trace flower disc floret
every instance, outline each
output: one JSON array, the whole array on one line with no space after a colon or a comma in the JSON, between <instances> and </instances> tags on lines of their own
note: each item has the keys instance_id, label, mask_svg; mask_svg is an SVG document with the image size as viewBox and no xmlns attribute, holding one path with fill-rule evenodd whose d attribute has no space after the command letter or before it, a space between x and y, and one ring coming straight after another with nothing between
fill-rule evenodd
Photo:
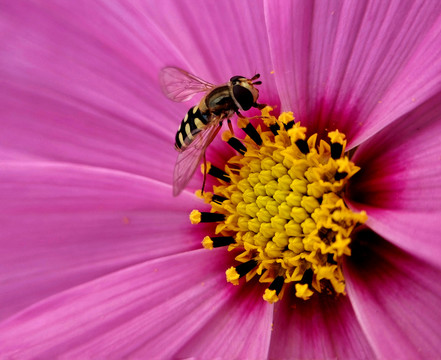
<instances>
[{"instance_id":1,"label":"flower disc floret","mask_svg":"<svg viewBox=\"0 0 441 360\"><path fill-rule=\"evenodd\" d=\"M283 113L277 118L270 114L272 108L268 107L262 110L262 118L268 130L262 130L261 126L254 128L248 119L240 118L239 125L248 135L240 141L227 131L221 137L239 153L227 161L223 170L210 166L207 174L218 177L220 184L211 192L200 194L212 207L210 212L193 211L191 217L192 223L207 222L218 222L214 236L205 236L203 246L209 249L222 246L242 250L234 259L239 263L226 271L227 281L238 286L240 278L245 277L247 281L257 275L260 282L269 284L263 296L266 301L273 303L282 297L287 284L294 284L292 294L303 299L308 299L316 292L326 291L336 294L345 294L345 284L342 268L343 257L351 255L350 245L352 232L356 226L365 222L367 218L366 212L355 213L348 209L343 198L346 183L359 169L345 153L346 142L345 135L336 130L328 133L329 141L317 140L317 133L307 138L307 129L294 121L293 113Z\"/></svg>"}]
</instances>

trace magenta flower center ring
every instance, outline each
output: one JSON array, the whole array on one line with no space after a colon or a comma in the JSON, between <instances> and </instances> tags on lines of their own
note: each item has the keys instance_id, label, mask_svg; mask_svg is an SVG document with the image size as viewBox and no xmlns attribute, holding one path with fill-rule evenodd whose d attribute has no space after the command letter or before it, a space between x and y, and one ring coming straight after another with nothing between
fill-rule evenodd
<instances>
[{"instance_id":1,"label":"magenta flower center ring","mask_svg":"<svg viewBox=\"0 0 441 360\"><path fill-rule=\"evenodd\" d=\"M210 212L193 211L190 216L191 223L217 222L215 233L206 236L201 244L208 249L224 246L230 251L236 248L235 264L226 270L226 280L237 286L243 276L246 282L257 275L260 282L268 285L262 298L271 303L278 301L288 291L307 301L315 292L326 292L332 294L345 294L345 282L342 270L343 257L351 255L350 244L353 230L368 219L365 212L355 213L346 206L343 196L347 182L360 169L350 161L345 151L346 144L345 135L337 131L328 132L328 140L317 140L317 133L307 138L307 129L294 121L293 113L283 113L277 118L270 114L273 108L267 107L262 110L262 119L269 130L263 131L259 125L256 129L247 119L239 119L239 126L248 136L240 140L227 131L221 137L237 151L237 155L230 158L222 170L208 164L208 173L218 179L220 185L212 187L214 192L196 193L212 206Z\"/></svg>"}]
</instances>

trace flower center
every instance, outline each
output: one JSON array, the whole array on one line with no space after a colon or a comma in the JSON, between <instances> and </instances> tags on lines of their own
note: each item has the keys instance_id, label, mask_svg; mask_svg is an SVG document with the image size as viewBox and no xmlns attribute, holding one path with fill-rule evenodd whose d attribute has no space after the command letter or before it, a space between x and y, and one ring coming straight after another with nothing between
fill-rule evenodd
<instances>
[{"instance_id":1,"label":"flower center","mask_svg":"<svg viewBox=\"0 0 441 360\"><path fill-rule=\"evenodd\" d=\"M209 165L208 174L218 177L220 185L202 195L198 192L212 207L210 212L193 211L190 216L192 223L218 222L214 236L206 236L202 243L206 249L228 245L229 250L237 249L242 252L234 259L239 263L226 271L227 281L238 286L240 278L245 277L246 281L258 275L260 282L269 284L262 298L271 303L278 301L284 294L288 284L294 284L293 295L306 300L316 292L329 291L336 294L345 294L345 283L342 270L343 256L350 255L351 233L356 226L366 221L366 212L355 213L348 209L343 199L343 194L347 181L360 169L345 156L346 136L336 130L328 133L329 143L322 140L317 144L317 134L306 138L306 128L294 122L293 113L283 113L277 118L270 114L272 108L268 107L262 110L262 119L269 130L263 131L260 126L255 129L247 119L239 118L239 125L247 135L245 139L240 140L227 131L221 137L239 153L229 159L222 170Z\"/></svg>"}]
</instances>

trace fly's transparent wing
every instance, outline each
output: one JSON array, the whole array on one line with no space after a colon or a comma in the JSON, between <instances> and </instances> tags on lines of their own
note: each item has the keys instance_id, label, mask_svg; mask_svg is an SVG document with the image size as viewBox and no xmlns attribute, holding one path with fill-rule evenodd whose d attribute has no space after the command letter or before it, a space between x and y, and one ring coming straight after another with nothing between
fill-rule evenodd
<instances>
[{"instance_id":1,"label":"fly's transparent wing","mask_svg":"<svg viewBox=\"0 0 441 360\"><path fill-rule=\"evenodd\" d=\"M194 139L186 149L178 154L178 155L174 170L173 195L175 196L179 195L186 186L192 177L201 161L209 144L210 144L220 129L219 123L220 119L216 119L205 129L197 134Z\"/></svg>"},{"instance_id":2,"label":"fly's transparent wing","mask_svg":"<svg viewBox=\"0 0 441 360\"><path fill-rule=\"evenodd\" d=\"M206 92L214 88L214 85L203 80L181 69L174 67L165 67L160 72L159 77L162 90L167 97L176 102L182 102L190 99L197 93L202 92Z\"/></svg>"}]
</instances>

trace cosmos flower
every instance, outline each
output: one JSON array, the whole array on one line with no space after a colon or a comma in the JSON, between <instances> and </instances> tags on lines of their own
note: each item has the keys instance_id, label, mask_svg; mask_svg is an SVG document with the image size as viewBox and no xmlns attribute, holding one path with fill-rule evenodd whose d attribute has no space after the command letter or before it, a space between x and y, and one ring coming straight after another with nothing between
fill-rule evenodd
<instances>
[{"instance_id":1,"label":"cosmos flower","mask_svg":"<svg viewBox=\"0 0 441 360\"><path fill-rule=\"evenodd\" d=\"M252 359L385 358L433 358L439 356L441 327L440 240L438 225L441 214L441 61L441 5L437 2L395 1L335 1L324 2L302 1L189 1L80 1L4 1L0 4L1 156L0 187L1 207L0 358L248 358ZM210 207L194 195L203 178L198 173L179 197L172 198L172 175L176 154L172 146L176 128L190 105L172 103L162 95L158 82L159 70L168 65L180 67L214 83L223 83L235 74L250 76L261 72L260 100L280 114L292 111L296 122L323 140L336 129L344 135L351 162L359 169L351 175L341 194L349 210L356 214L367 213L351 234L350 253L338 258L345 286L338 296L336 287L301 298L287 288L278 302L263 301L268 284L260 284L256 276L235 286L226 282L225 271L238 261L225 248L202 249L201 239L214 233L213 224L190 225L189 215L193 210L208 211ZM222 168L236 153L218 137L207 150L207 160ZM239 139L250 147L255 146L236 128ZM207 194L217 181L209 180Z\"/></svg>"}]
</instances>

